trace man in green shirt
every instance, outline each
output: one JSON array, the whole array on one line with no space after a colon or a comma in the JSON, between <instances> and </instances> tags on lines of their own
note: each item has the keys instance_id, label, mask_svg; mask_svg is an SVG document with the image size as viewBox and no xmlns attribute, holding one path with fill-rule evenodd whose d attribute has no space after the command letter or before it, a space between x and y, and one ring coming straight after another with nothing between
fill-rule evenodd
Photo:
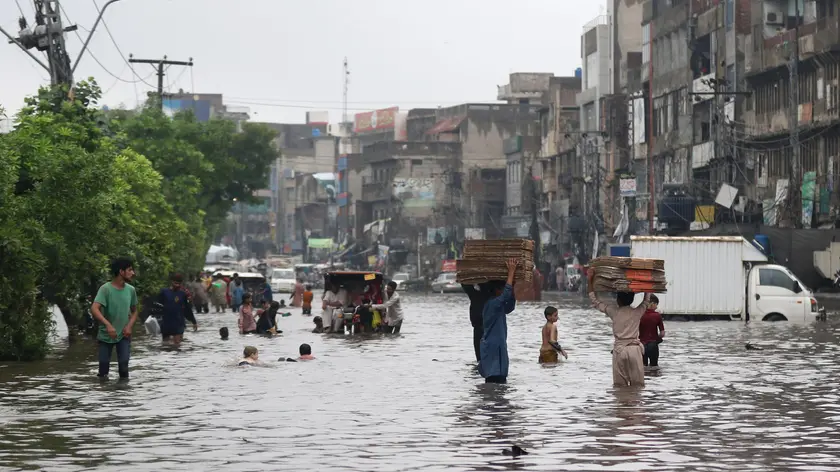
<instances>
[{"instance_id":1,"label":"man in green shirt","mask_svg":"<svg viewBox=\"0 0 840 472\"><path fill-rule=\"evenodd\" d=\"M130 284L135 274L132 261L124 258L118 258L113 261L111 265L113 280L100 287L91 308L92 316L99 322L98 341L99 377L104 378L108 377L112 351L116 345L119 375L121 379L128 379L128 366L130 354L130 339L132 328L138 317L137 307L138 303L135 288Z\"/></svg>"}]
</instances>

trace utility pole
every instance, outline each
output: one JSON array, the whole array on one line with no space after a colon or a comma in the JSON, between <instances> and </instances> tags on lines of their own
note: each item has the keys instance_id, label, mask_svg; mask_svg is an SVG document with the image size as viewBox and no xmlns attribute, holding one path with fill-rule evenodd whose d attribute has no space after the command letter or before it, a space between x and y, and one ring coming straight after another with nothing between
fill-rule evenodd
<instances>
[{"instance_id":1,"label":"utility pole","mask_svg":"<svg viewBox=\"0 0 840 472\"><path fill-rule=\"evenodd\" d=\"M345 163L345 168L342 175L342 189L345 194L345 210L344 214L345 222L345 234L350 234L350 208L351 196L349 190L349 172L348 151L350 140L348 135L350 131L347 126L348 120L348 100L350 72L349 67L348 60L345 56L343 64L344 77L343 82L343 103L342 126L345 128L342 133L341 144L341 152L343 155Z\"/></svg>"},{"instance_id":2,"label":"utility pole","mask_svg":"<svg viewBox=\"0 0 840 472\"><path fill-rule=\"evenodd\" d=\"M133 55L129 55L129 63L139 63L152 65L157 70L158 81L157 94L160 101L159 106L162 111L163 107L163 79L165 75L165 71L164 66L171 66L173 65L189 67L193 67L193 60L191 57L188 62L180 61L174 61L168 60L166 55L160 60L144 59L134 59Z\"/></svg>"},{"instance_id":3,"label":"utility pole","mask_svg":"<svg viewBox=\"0 0 840 472\"><path fill-rule=\"evenodd\" d=\"M64 33L77 30L77 26L73 25L66 27L62 26L60 5L59 0L34 0L35 10L35 26L30 28L25 18L21 17L19 21L20 30L17 39L0 27L0 32L8 38L10 44L15 44L40 66L49 72L52 85L66 84L72 86L74 82L73 75L88 45L108 6L121 0L109 0L100 10L96 21L91 29L79 55L71 67L70 59L65 47ZM29 50L34 49L47 54L47 64L42 61Z\"/></svg>"},{"instance_id":4,"label":"utility pole","mask_svg":"<svg viewBox=\"0 0 840 472\"><path fill-rule=\"evenodd\" d=\"M799 79L798 74L799 52L799 26L800 20L799 1L795 0L795 23L793 43L789 66L790 77L789 106L790 145L792 149L791 173L788 191L788 211L793 227L798 228L802 226L801 209L801 203L799 203L801 166L800 153L798 110L799 100Z\"/></svg>"}]
</instances>

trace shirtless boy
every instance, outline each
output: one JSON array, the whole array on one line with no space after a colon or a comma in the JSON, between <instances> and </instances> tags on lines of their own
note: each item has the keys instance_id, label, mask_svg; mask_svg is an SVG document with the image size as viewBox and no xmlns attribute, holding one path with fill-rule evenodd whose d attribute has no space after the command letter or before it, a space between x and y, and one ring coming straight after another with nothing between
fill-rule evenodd
<instances>
[{"instance_id":1,"label":"shirtless boy","mask_svg":"<svg viewBox=\"0 0 840 472\"><path fill-rule=\"evenodd\" d=\"M558 363L559 359L558 352L563 355L565 359L568 359L567 354L558 343L558 331L556 325L558 318L558 311L554 306L550 306L545 309L545 313L546 322L542 329L542 344L540 350L539 363L544 364Z\"/></svg>"}]
</instances>

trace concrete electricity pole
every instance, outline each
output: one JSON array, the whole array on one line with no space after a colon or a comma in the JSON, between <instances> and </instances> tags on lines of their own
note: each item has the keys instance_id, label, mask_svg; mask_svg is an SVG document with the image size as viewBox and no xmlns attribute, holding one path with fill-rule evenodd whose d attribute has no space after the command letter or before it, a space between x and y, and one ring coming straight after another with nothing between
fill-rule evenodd
<instances>
[{"instance_id":1,"label":"concrete electricity pole","mask_svg":"<svg viewBox=\"0 0 840 472\"><path fill-rule=\"evenodd\" d=\"M801 204L799 200L801 171L798 110L799 100L799 78L798 74L799 52L799 2L795 1L795 22L794 35L789 66L790 79L789 108L790 145L792 149L791 174L789 184L787 199L788 214L794 227L798 228L802 226L801 209Z\"/></svg>"},{"instance_id":2,"label":"concrete electricity pole","mask_svg":"<svg viewBox=\"0 0 840 472\"><path fill-rule=\"evenodd\" d=\"M163 79L165 75L165 71L164 66L168 66L175 65L189 67L193 67L193 61L191 57L188 62L180 61L169 61L166 56L159 60L145 59L134 59L133 55L129 55L129 63L140 63L153 65L157 71L158 81L157 95L158 95L160 101L159 105L162 111L163 107Z\"/></svg>"},{"instance_id":3,"label":"concrete electricity pole","mask_svg":"<svg viewBox=\"0 0 840 472\"><path fill-rule=\"evenodd\" d=\"M72 86L74 82L73 75L107 7L120 0L110 0L101 9L94 25L91 29L79 55L72 66L65 46L64 33L78 30L76 25L66 27L62 25L61 9L59 0L34 0L35 12L35 26L30 28L25 18L21 17L19 21L20 30L17 38L13 37L0 26L0 32L8 38L10 44L15 44L40 66L49 72L52 85L66 84ZM46 64L29 50L34 49L46 53L47 60Z\"/></svg>"}]
</instances>

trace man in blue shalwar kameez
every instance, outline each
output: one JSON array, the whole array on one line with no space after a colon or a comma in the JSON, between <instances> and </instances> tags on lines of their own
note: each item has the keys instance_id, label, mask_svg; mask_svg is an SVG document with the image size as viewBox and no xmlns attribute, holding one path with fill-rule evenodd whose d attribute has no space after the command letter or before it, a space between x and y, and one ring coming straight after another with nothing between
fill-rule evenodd
<instances>
[{"instance_id":1,"label":"man in blue shalwar kameez","mask_svg":"<svg viewBox=\"0 0 840 472\"><path fill-rule=\"evenodd\" d=\"M509 359L507 349L507 330L506 315L512 312L515 307L515 300L513 290L514 275L519 262L515 259L511 259L506 262L508 273L507 281L502 288L499 283L495 290L495 297L488 300L484 307L482 317L484 331L480 346L479 372L487 383L506 383L509 366Z\"/></svg>"}]
</instances>

